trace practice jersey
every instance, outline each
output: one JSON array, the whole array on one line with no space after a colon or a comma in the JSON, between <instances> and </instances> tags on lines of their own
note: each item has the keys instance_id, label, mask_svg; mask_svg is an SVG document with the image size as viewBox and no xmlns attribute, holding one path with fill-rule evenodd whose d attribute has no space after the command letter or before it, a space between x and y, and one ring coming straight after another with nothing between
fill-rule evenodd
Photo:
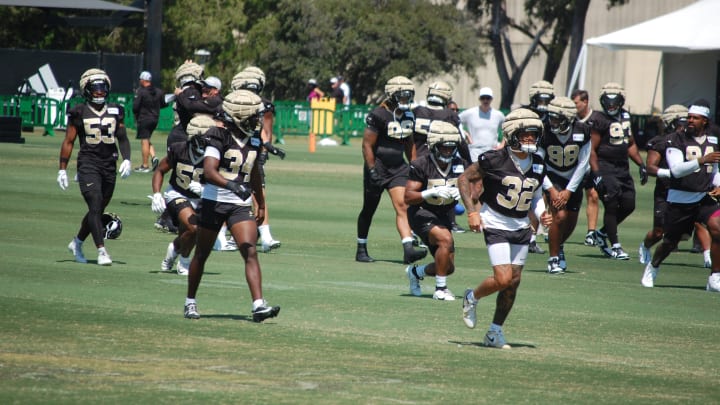
<instances>
[{"instance_id":1,"label":"practice jersey","mask_svg":"<svg viewBox=\"0 0 720 405\"><path fill-rule=\"evenodd\" d=\"M383 106L379 106L369 113L366 119L367 128L377 134L377 140L374 146L373 152L376 159L380 161L385 167L395 167L400 166L406 163L404 159L405 145L409 137L413 136L414 126L414 117L412 111L404 111L400 118L395 117L394 113L389 111Z\"/></svg>"},{"instance_id":2,"label":"practice jersey","mask_svg":"<svg viewBox=\"0 0 720 405\"><path fill-rule=\"evenodd\" d=\"M426 190L442 186L457 187L457 179L465 170L468 163L456 155L450 164L444 169L441 168L432 154L428 154L412 161L410 165L409 176L409 180L416 181L422 183L422 190ZM454 199L449 203L439 198L432 198L419 203L419 209L432 211L438 216L443 216L453 209L457 203Z\"/></svg>"},{"instance_id":3,"label":"practice jersey","mask_svg":"<svg viewBox=\"0 0 720 405\"><path fill-rule=\"evenodd\" d=\"M682 132L675 132L667 136L667 149L672 148L678 149L683 153L684 161L691 161L718 150L718 137L706 133L700 137L691 137ZM696 171L686 176L679 178L674 177L670 179L670 189L691 192L707 192L713 189L714 165L703 165Z\"/></svg>"},{"instance_id":4,"label":"practice jersey","mask_svg":"<svg viewBox=\"0 0 720 405\"><path fill-rule=\"evenodd\" d=\"M528 154L527 167L524 171L520 165L519 159L510 151L508 147L498 150L487 151L479 157L477 162L483 174L483 183L484 191L481 196L484 210L487 206L493 211L507 217L514 218L527 218L533 199L539 196L539 190L542 184L546 170L541 157L535 154Z\"/></svg>"},{"instance_id":5,"label":"practice jersey","mask_svg":"<svg viewBox=\"0 0 720 405\"><path fill-rule=\"evenodd\" d=\"M204 157L212 157L220 160L218 170L224 179L235 181L250 188L250 176L253 168L257 161L256 158L260 151L262 143L259 137L238 137L227 128L211 127L204 135L209 138ZM231 191L211 183L207 183L203 189L202 198L245 206L252 206L252 197L243 200Z\"/></svg>"},{"instance_id":6,"label":"practice jersey","mask_svg":"<svg viewBox=\"0 0 720 405\"><path fill-rule=\"evenodd\" d=\"M96 110L87 104L83 103L75 106L67 112L68 122L76 128L80 143L80 149L78 153L78 160L92 164L103 166L110 164L114 165L118 158L117 139L115 135L119 125L124 123L124 109L120 104L110 103L103 105L102 110Z\"/></svg>"},{"instance_id":7,"label":"practice jersey","mask_svg":"<svg viewBox=\"0 0 720 405\"><path fill-rule=\"evenodd\" d=\"M630 114L624 110L618 112L618 118L616 119L602 112L594 111L588 121L592 127L602 136L601 141L596 151L599 161L611 162L614 166L629 167L628 156L629 142L632 135L631 129Z\"/></svg>"},{"instance_id":8,"label":"practice jersey","mask_svg":"<svg viewBox=\"0 0 720 405\"><path fill-rule=\"evenodd\" d=\"M169 184L173 189L187 198L196 199L201 197L190 191L189 186L191 181L202 182L203 165L202 161L196 166L191 161L187 142L178 142L173 144L168 148L167 155L168 163L172 169Z\"/></svg>"},{"instance_id":9,"label":"practice jersey","mask_svg":"<svg viewBox=\"0 0 720 405\"><path fill-rule=\"evenodd\" d=\"M669 134L660 134L650 139L647 143L647 150L652 150L656 152L661 156L657 166L661 169L667 169L668 167L666 157L667 141ZM666 196L670 182L670 178L663 178L657 177L654 192L654 196Z\"/></svg>"},{"instance_id":10,"label":"practice jersey","mask_svg":"<svg viewBox=\"0 0 720 405\"><path fill-rule=\"evenodd\" d=\"M447 122L459 128L460 122L458 115L455 111L445 108L438 108L436 109L425 106L417 106L413 111L415 118L415 124L413 137L416 148L416 157L426 156L429 152L427 141L427 135L431 121L437 120Z\"/></svg>"},{"instance_id":11,"label":"practice jersey","mask_svg":"<svg viewBox=\"0 0 720 405\"><path fill-rule=\"evenodd\" d=\"M177 124L181 126L184 132L187 128L187 125L194 116L199 113L204 114L214 115L222 110L221 99L219 103L214 100L210 102L203 100L200 90L194 85L186 85L180 94L176 96L175 111L177 115Z\"/></svg>"},{"instance_id":12,"label":"practice jersey","mask_svg":"<svg viewBox=\"0 0 720 405\"><path fill-rule=\"evenodd\" d=\"M556 135L546 128L542 137L539 145L544 152L544 161L549 172L557 173L563 177L569 179L582 160L580 154L581 150L589 144L591 139L590 128L587 124L576 120L567 135ZM587 161L585 161L585 166L581 168L583 176L587 169Z\"/></svg>"}]
</instances>

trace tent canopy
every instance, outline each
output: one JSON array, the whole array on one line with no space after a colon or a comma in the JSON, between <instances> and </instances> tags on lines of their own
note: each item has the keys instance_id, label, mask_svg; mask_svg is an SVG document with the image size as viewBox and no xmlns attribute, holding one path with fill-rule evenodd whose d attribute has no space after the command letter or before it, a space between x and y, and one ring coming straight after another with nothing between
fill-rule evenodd
<instances>
[{"instance_id":1,"label":"tent canopy","mask_svg":"<svg viewBox=\"0 0 720 405\"><path fill-rule=\"evenodd\" d=\"M27 7L50 8L66 8L75 9L98 10L120 11L137 12L144 12L145 10L141 8L126 6L108 1L100 0L0 0L0 6L18 6Z\"/></svg>"},{"instance_id":2,"label":"tent canopy","mask_svg":"<svg viewBox=\"0 0 720 405\"><path fill-rule=\"evenodd\" d=\"M587 39L586 44L596 46L603 47L613 50L622 50L627 49L660 51L670 53L686 53L701 52L720 49L720 24L716 21L720 13L720 0L700 0L695 3L671 13L598 37Z\"/></svg>"}]
</instances>

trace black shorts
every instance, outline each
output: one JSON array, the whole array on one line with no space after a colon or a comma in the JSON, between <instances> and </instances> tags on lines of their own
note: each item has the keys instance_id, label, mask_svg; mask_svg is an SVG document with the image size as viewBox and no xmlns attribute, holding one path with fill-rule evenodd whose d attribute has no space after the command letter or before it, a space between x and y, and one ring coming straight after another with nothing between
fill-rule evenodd
<instances>
[{"instance_id":1,"label":"black shorts","mask_svg":"<svg viewBox=\"0 0 720 405\"><path fill-rule=\"evenodd\" d=\"M582 190L577 190L572 193L566 205L565 210L575 212L579 211L582 204L583 198L583 194ZM557 190L560 191L565 190L569 181L569 180L562 177L554 173L548 172L547 175L550 180ZM549 201L549 193L546 192L548 199L545 201Z\"/></svg>"},{"instance_id":2,"label":"black shorts","mask_svg":"<svg viewBox=\"0 0 720 405\"><path fill-rule=\"evenodd\" d=\"M185 197L174 198L167 206L167 209L175 226L179 226L179 214L183 209L189 208L193 210L193 213L190 218L189 222L192 224L197 224L197 221L194 208L193 207L190 200Z\"/></svg>"},{"instance_id":3,"label":"black shorts","mask_svg":"<svg viewBox=\"0 0 720 405\"><path fill-rule=\"evenodd\" d=\"M218 202L213 200L201 199L197 210L200 215L198 225L204 228L210 229L218 232L226 221L229 229L235 224L240 222L251 221L255 222L255 218L251 206L244 206L228 203Z\"/></svg>"},{"instance_id":4,"label":"black shorts","mask_svg":"<svg viewBox=\"0 0 720 405\"><path fill-rule=\"evenodd\" d=\"M483 232L486 244L488 246L493 244L504 243L523 245L529 245L532 234L532 229L530 227L515 231L511 231L489 228L485 228Z\"/></svg>"},{"instance_id":5,"label":"black shorts","mask_svg":"<svg viewBox=\"0 0 720 405\"><path fill-rule=\"evenodd\" d=\"M116 164L97 165L87 162L78 161L78 182L80 190L83 195L90 193L100 193L103 200L110 200L113 195L116 182Z\"/></svg>"},{"instance_id":6,"label":"black shorts","mask_svg":"<svg viewBox=\"0 0 720 405\"><path fill-rule=\"evenodd\" d=\"M432 228L436 226L443 228L451 232L452 228L452 221L450 213L454 213L454 210L450 210L444 215L439 215L434 212L422 208L418 206L410 206L408 209L408 221L414 233L419 236L425 245L427 245L433 257L438 246L430 243L429 238L429 234ZM454 245L451 251L454 252Z\"/></svg>"},{"instance_id":7,"label":"black shorts","mask_svg":"<svg viewBox=\"0 0 720 405\"><path fill-rule=\"evenodd\" d=\"M136 139L150 139L154 130L156 129L158 123L150 121L144 121L142 122L137 122L137 128Z\"/></svg>"},{"instance_id":8,"label":"black shorts","mask_svg":"<svg viewBox=\"0 0 720 405\"><path fill-rule=\"evenodd\" d=\"M690 204L668 203L668 208L665 214L663 227L665 240L676 243L681 240L683 234L692 234L695 222L706 225L710 216L720 209L720 205L715 200L708 196L696 203Z\"/></svg>"},{"instance_id":9,"label":"black shorts","mask_svg":"<svg viewBox=\"0 0 720 405\"><path fill-rule=\"evenodd\" d=\"M590 171L588 171L583 178L581 185L584 190L594 189L594 183L592 177L592 175Z\"/></svg>"},{"instance_id":10,"label":"black shorts","mask_svg":"<svg viewBox=\"0 0 720 405\"><path fill-rule=\"evenodd\" d=\"M378 160L375 167L378 174L382 180L382 185L379 187L374 185L370 180L369 170L364 166L364 189L370 191L381 191L385 189L390 189L396 187L405 187L409 174L409 165L405 164L394 167L386 167Z\"/></svg>"},{"instance_id":11,"label":"black shorts","mask_svg":"<svg viewBox=\"0 0 720 405\"><path fill-rule=\"evenodd\" d=\"M601 200L606 201L616 201L622 198L635 198L635 191L634 182L627 166L614 166L612 162L601 162L600 167L600 174L602 177L606 190L606 196L604 199L600 196Z\"/></svg>"},{"instance_id":12,"label":"black shorts","mask_svg":"<svg viewBox=\"0 0 720 405\"><path fill-rule=\"evenodd\" d=\"M663 228L665 216L666 212L668 212L669 204L666 200L666 196L662 196L654 195L653 222L653 228Z\"/></svg>"}]
</instances>

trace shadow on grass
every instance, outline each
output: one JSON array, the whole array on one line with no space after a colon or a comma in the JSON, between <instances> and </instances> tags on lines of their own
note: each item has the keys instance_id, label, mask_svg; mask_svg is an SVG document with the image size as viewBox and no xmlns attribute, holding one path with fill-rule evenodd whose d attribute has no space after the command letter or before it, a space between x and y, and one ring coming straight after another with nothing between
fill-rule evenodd
<instances>
[{"instance_id":1,"label":"shadow on grass","mask_svg":"<svg viewBox=\"0 0 720 405\"><path fill-rule=\"evenodd\" d=\"M497 348L493 348L486 346L481 342L470 342L452 341L448 341L448 343L465 346L474 346L483 348L488 349L493 349L497 350ZM534 346L536 345L519 343L506 342L513 348L530 348L534 349L538 347Z\"/></svg>"}]
</instances>

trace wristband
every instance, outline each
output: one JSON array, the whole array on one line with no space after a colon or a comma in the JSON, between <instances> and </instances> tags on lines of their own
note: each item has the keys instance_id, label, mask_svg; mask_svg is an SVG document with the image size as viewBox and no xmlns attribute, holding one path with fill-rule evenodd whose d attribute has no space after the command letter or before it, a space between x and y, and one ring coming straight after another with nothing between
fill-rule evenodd
<instances>
[{"instance_id":1,"label":"wristband","mask_svg":"<svg viewBox=\"0 0 720 405\"><path fill-rule=\"evenodd\" d=\"M468 212L467 217L468 215L468 218L476 216L479 216L479 213L474 211L472 212Z\"/></svg>"}]
</instances>

